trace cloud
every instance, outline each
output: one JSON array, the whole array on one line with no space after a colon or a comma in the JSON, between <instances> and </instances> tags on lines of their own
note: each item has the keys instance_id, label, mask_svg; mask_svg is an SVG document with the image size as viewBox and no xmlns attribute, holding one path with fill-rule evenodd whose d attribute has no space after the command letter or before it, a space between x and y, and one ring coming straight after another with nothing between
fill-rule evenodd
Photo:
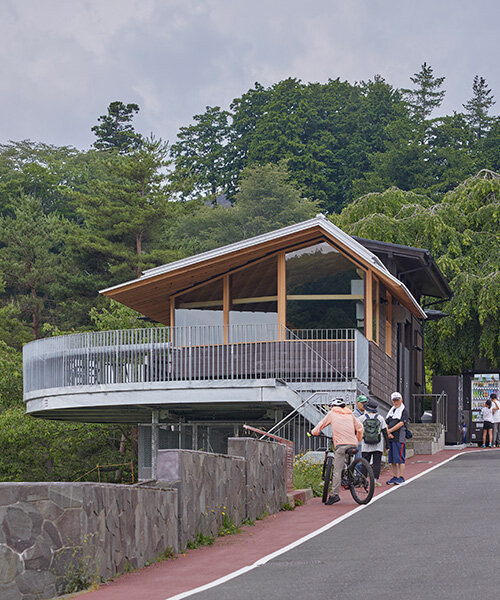
<instances>
[{"instance_id":1,"label":"cloud","mask_svg":"<svg viewBox=\"0 0 500 600\"><path fill-rule=\"evenodd\" d=\"M446 75L444 111L461 110L461 105L470 97L473 75L483 75L494 92L500 93L500 76L497 66L498 49L497 18L499 10L497 0L480 0L473 4L460 0L405 2L398 0L312 0L306 3L295 0L86 0L4 0L0 5L0 59L2 66L0 90L3 105L0 140L30 138L38 141L87 147L94 141L90 129L111 101L137 102L142 108L135 122L138 130L173 140L179 127L190 123L193 115L204 111L206 105L228 106L232 99L244 93L257 81L266 86L290 76L309 82L340 78L352 81L367 80L378 72L397 88L410 86L409 78L426 60L438 75Z\"/></svg>"}]
</instances>

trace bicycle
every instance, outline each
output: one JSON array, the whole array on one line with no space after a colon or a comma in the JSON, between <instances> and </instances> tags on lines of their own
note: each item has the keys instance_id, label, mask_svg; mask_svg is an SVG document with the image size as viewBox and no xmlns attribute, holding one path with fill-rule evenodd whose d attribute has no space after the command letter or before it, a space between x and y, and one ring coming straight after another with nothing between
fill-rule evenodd
<instances>
[{"instance_id":1,"label":"bicycle","mask_svg":"<svg viewBox=\"0 0 500 600\"><path fill-rule=\"evenodd\" d=\"M341 481L342 488L349 490L354 500L359 504L368 504L371 500L373 496L375 487L373 471L371 466L366 459L362 458L353 459L358 450L355 446L347 450L346 454L345 463L342 470ZM331 489L334 459L334 452L333 441L326 436L320 435L319 437L329 440L330 444L325 450L325 457L322 472L323 485L322 502L326 503ZM307 436L312 436L308 431Z\"/></svg>"}]
</instances>

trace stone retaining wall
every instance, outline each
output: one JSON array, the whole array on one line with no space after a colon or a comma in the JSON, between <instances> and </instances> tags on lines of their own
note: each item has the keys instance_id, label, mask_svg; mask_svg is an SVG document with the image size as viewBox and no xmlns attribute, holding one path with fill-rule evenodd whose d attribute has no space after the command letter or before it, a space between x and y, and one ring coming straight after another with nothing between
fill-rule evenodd
<instances>
[{"instance_id":1,"label":"stone retaining wall","mask_svg":"<svg viewBox=\"0 0 500 600\"><path fill-rule=\"evenodd\" d=\"M69 579L77 575L111 577L129 568L141 568L147 561L155 559L168 548L177 551L185 548L189 540L196 540L198 534L215 535L231 520L237 526L246 518L254 519L261 514L277 512L286 500L286 447L280 444L244 438L229 438L230 456L185 450L159 450L158 455L158 482L137 486L89 483L0 483L0 600L43 600L64 592Z\"/></svg>"},{"instance_id":2,"label":"stone retaining wall","mask_svg":"<svg viewBox=\"0 0 500 600\"><path fill-rule=\"evenodd\" d=\"M278 512L283 504L287 502L286 488L287 466L287 451L286 446L282 444L248 438L228 438L228 454L232 456L240 456L245 458L246 502L246 517L252 520L265 513L270 514Z\"/></svg>"},{"instance_id":3,"label":"stone retaining wall","mask_svg":"<svg viewBox=\"0 0 500 600\"><path fill-rule=\"evenodd\" d=\"M223 525L224 517L229 518L237 525L245 518L245 472L246 466L244 458L189 450L159 450L157 467L159 482L177 489L179 506L179 548L185 548L188 541L195 540L198 534L209 535L217 535Z\"/></svg>"},{"instance_id":4,"label":"stone retaining wall","mask_svg":"<svg viewBox=\"0 0 500 600\"><path fill-rule=\"evenodd\" d=\"M169 547L177 551L177 491L108 484L82 483L0 483L0 600L34 600L50 598L64 591L69 577L79 575L108 577L124 571L127 564L135 568L142 567L147 561L155 558Z\"/></svg>"}]
</instances>

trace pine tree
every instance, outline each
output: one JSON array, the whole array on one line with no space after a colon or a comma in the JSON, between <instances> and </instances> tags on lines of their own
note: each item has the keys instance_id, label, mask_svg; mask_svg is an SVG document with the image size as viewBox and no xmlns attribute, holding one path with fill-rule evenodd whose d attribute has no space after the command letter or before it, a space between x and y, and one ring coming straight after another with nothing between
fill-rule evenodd
<instances>
[{"instance_id":1,"label":"pine tree","mask_svg":"<svg viewBox=\"0 0 500 600\"><path fill-rule=\"evenodd\" d=\"M488 115L488 111L495 103L492 94L491 89L488 89L485 78L475 75L473 82L473 97L467 103L463 104L468 124L478 140L482 140L490 129L493 119Z\"/></svg>"},{"instance_id":2,"label":"pine tree","mask_svg":"<svg viewBox=\"0 0 500 600\"><path fill-rule=\"evenodd\" d=\"M122 154L127 153L140 147L142 143L142 136L135 132L131 122L136 113L140 110L138 104L132 103L126 105L122 102L118 101L114 101L108 105L108 115L101 115L98 119L99 124L92 127L91 129L95 134L97 138L93 145L96 149L103 150L116 150Z\"/></svg>"},{"instance_id":3,"label":"pine tree","mask_svg":"<svg viewBox=\"0 0 500 600\"><path fill-rule=\"evenodd\" d=\"M432 67L425 62L421 66L420 72L414 74L414 77L410 77L411 81L416 86L414 90L406 89L402 90L406 97L413 116L420 122L424 122L427 117L429 117L433 110L441 105L446 91L440 89L446 77L434 77Z\"/></svg>"}]
</instances>

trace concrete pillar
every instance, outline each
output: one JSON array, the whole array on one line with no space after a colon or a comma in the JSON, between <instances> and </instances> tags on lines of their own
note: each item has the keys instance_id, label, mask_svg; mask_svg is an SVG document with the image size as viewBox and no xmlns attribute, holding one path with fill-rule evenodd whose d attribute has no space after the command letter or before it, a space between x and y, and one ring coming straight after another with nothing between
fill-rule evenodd
<instances>
[{"instance_id":1,"label":"concrete pillar","mask_svg":"<svg viewBox=\"0 0 500 600\"><path fill-rule=\"evenodd\" d=\"M159 410L152 410L152 424L151 447L151 475L152 479L157 479L157 463L159 444Z\"/></svg>"}]
</instances>

